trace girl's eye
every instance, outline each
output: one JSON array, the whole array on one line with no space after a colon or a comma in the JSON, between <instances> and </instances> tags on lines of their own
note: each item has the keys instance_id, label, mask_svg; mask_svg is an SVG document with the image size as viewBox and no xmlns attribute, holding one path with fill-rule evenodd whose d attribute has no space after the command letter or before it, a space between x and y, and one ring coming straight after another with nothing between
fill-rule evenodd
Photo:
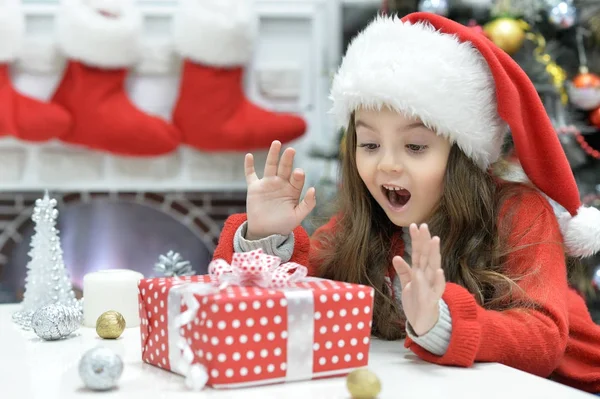
<instances>
[{"instance_id":1,"label":"girl's eye","mask_svg":"<svg viewBox=\"0 0 600 399\"><path fill-rule=\"evenodd\" d=\"M379 146L379 145L372 143L362 143L358 145L361 148L366 148L366 150L371 151L372 151L376 150Z\"/></svg>"},{"instance_id":2,"label":"girl's eye","mask_svg":"<svg viewBox=\"0 0 600 399\"><path fill-rule=\"evenodd\" d=\"M426 145L408 144L407 143L406 148L410 151L416 153L420 153L424 151L428 146Z\"/></svg>"}]
</instances>

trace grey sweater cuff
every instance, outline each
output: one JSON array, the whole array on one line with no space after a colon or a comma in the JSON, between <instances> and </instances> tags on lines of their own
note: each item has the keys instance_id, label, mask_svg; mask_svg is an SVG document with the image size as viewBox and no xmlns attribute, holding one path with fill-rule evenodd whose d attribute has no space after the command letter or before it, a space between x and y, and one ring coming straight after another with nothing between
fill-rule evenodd
<instances>
[{"instance_id":1,"label":"grey sweater cuff","mask_svg":"<svg viewBox=\"0 0 600 399\"><path fill-rule=\"evenodd\" d=\"M437 322L433 328L425 334L421 336L417 336L408 322L406 324L407 335L417 344L421 347L434 355L441 356L445 354L449 346L452 330L452 322L450 312L448 307L444 300L440 298L439 303L439 317Z\"/></svg>"},{"instance_id":2,"label":"grey sweater cuff","mask_svg":"<svg viewBox=\"0 0 600 399\"><path fill-rule=\"evenodd\" d=\"M261 248L266 254L279 257L282 262L288 262L292 256L294 248L294 237L293 233L287 236L277 234L266 237L259 240L248 240L245 238L247 229L247 222L244 222L237 230L234 237L234 250L236 253L247 252Z\"/></svg>"}]
</instances>

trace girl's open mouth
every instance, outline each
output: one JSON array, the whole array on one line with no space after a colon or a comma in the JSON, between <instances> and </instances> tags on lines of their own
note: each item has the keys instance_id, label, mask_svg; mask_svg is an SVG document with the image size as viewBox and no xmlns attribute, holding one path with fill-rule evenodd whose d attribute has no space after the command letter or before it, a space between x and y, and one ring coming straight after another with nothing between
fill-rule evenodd
<instances>
[{"instance_id":1,"label":"girl's open mouth","mask_svg":"<svg viewBox=\"0 0 600 399\"><path fill-rule=\"evenodd\" d=\"M399 210L403 208L407 204L411 197L411 193L406 189L398 186L385 184L387 185L382 185L382 191L388 200L393 210Z\"/></svg>"}]
</instances>

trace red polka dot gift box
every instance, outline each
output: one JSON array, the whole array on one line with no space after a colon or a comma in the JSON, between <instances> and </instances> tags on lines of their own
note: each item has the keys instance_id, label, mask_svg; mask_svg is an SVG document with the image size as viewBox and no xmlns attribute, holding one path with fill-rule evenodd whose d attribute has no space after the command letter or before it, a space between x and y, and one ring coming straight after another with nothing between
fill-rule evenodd
<instances>
[{"instance_id":1,"label":"red polka dot gift box","mask_svg":"<svg viewBox=\"0 0 600 399\"><path fill-rule=\"evenodd\" d=\"M144 362L186 376L188 386L202 388L205 384L215 388L230 388L343 375L368 364L374 291L371 287L306 277L306 267L291 263L280 264L279 258L268 256L259 250L235 255L230 266L222 260L210 262L209 275L142 279L139 284L139 305L141 321L142 358Z\"/></svg>"}]
</instances>

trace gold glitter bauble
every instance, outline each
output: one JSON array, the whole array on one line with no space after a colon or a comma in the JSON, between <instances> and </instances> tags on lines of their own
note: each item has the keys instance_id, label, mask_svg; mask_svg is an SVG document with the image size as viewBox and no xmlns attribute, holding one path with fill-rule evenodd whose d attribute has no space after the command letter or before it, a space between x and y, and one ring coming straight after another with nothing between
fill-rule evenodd
<instances>
[{"instance_id":1,"label":"gold glitter bauble","mask_svg":"<svg viewBox=\"0 0 600 399\"><path fill-rule=\"evenodd\" d=\"M96 331L98 335L102 338L107 339L115 339L119 337L123 332L126 326L126 322L124 318L120 313L116 311L111 310L105 312L101 314L97 320L96 325Z\"/></svg>"},{"instance_id":2,"label":"gold glitter bauble","mask_svg":"<svg viewBox=\"0 0 600 399\"><path fill-rule=\"evenodd\" d=\"M348 374L346 381L347 388L353 399L372 399L377 397L381 390L381 384L379 378L372 372L364 368L355 370Z\"/></svg>"},{"instance_id":3,"label":"gold glitter bauble","mask_svg":"<svg viewBox=\"0 0 600 399\"><path fill-rule=\"evenodd\" d=\"M506 17L496 19L486 24L483 28L486 35L489 38L500 48L510 55L516 53L522 46L526 36L526 33L522 25L518 20Z\"/></svg>"}]
</instances>

